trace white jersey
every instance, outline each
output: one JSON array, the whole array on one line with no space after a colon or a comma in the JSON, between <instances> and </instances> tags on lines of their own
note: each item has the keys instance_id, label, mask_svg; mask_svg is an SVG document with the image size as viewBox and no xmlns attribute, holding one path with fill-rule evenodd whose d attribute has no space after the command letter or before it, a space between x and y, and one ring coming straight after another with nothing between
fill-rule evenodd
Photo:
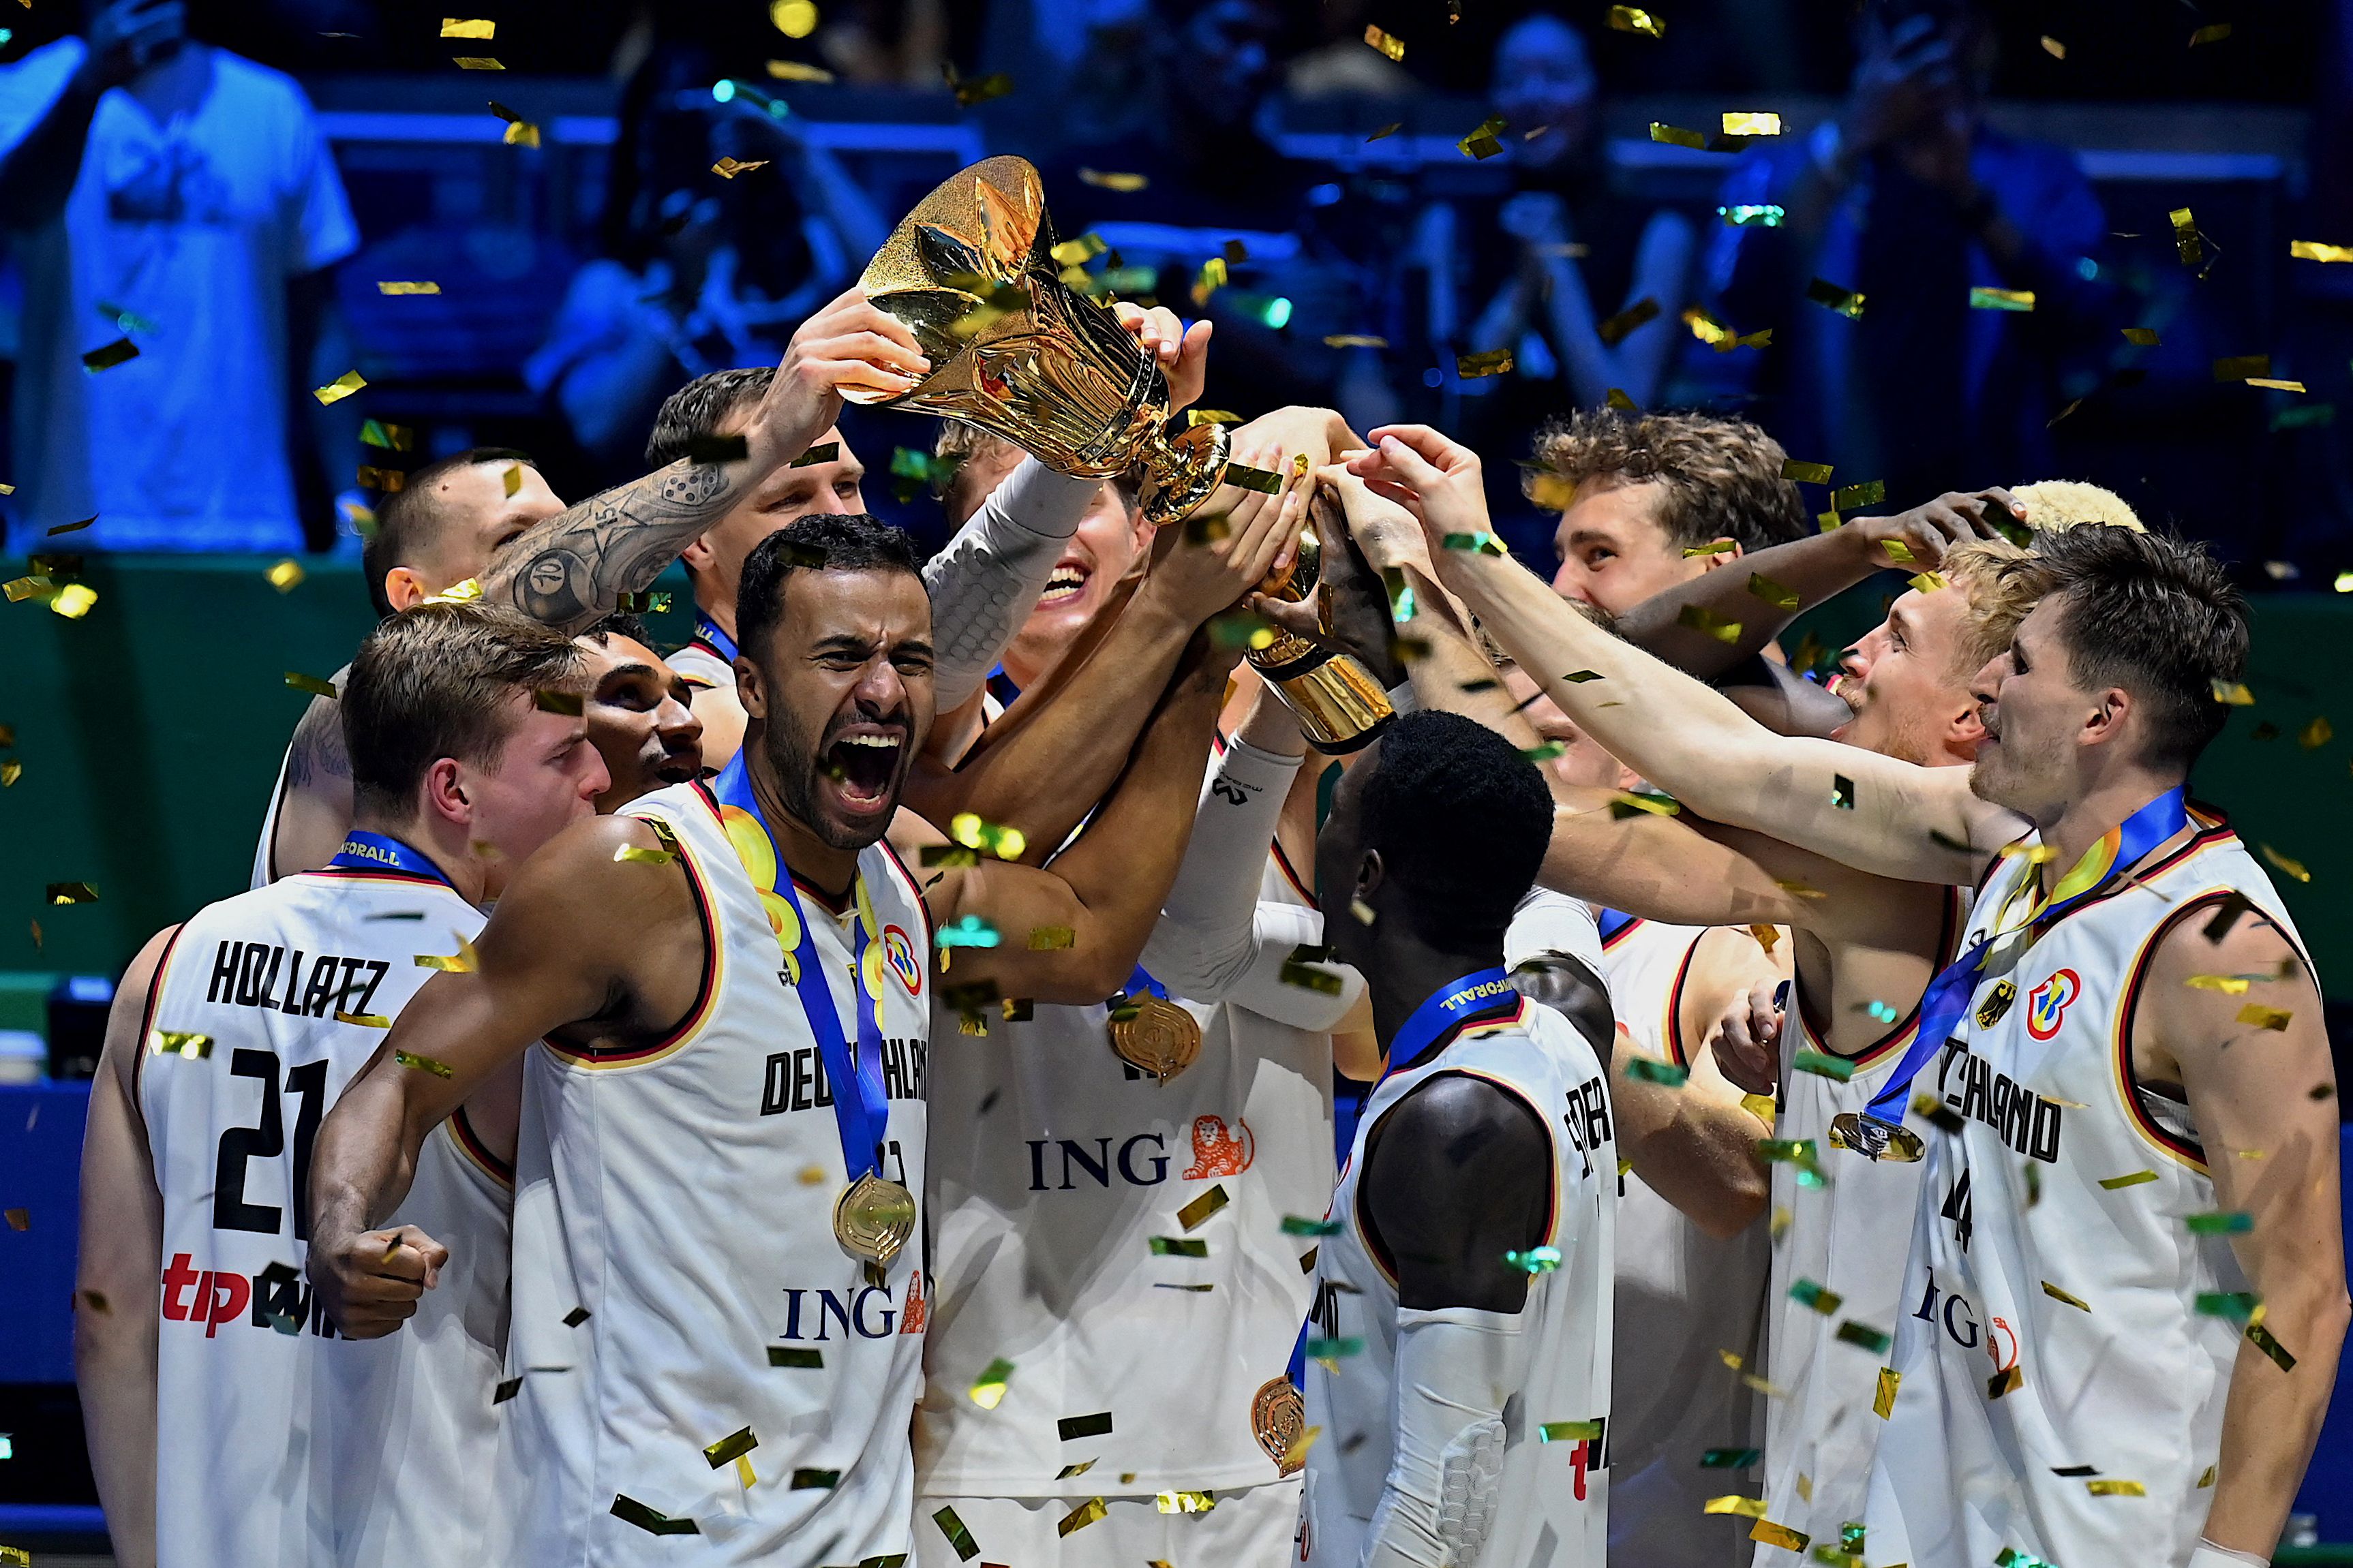
<instances>
[{"instance_id":1,"label":"white jersey","mask_svg":"<svg viewBox=\"0 0 2353 1568\"><path fill-rule=\"evenodd\" d=\"M1279 1480L1281 1454L1254 1435L1261 1394L1275 1398L1311 1299L1314 1238L1284 1233L1283 1217L1322 1215L1334 1185L1331 1039L1231 1005L1178 1002L1204 1031L1198 1059L1164 1083L1125 1063L1110 1047L1106 1006L1037 1005L1028 1023L989 1021L987 1037L955 1037L952 1015L943 1014L934 1099L944 1110L931 1152L937 1292L916 1441L920 1490L934 1496L1072 1497L1244 1488ZM968 1397L974 1379L999 1355L1017 1363L1000 1403L988 1410ZM1261 897L1302 902L1270 856Z\"/></svg>"},{"instance_id":2,"label":"white jersey","mask_svg":"<svg viewBox=\"0 0 2353 1568\"><path fill-rule=\"evenodd\" d=\"M1917 1033L1917 1002L1881 1039L1852 1058L1853 1074L1845 1081L1794 1068L1799 1051L1830 1052L1820 1032L1808 1020L1800 981L1787 1008L1782 1034L1780 1103L1773 1138L1811 1143L1821 1185L1809 1184L1805 1166L1783 1160L1770 1163L1773 1212L1788 1219L1774 1248L1765 1329L1767 1380L1782 1392L1766 1401L1765 1496L1767 1520L1836 1548L1843 1525L1862 1521L1866 1474L1883 1426L1872 1414L1886 1336L1894 1331L1911 1211L1922 1180L1920 1163L1873 1162L1831 1142L1833 1121L1861 1115ZM1936 951L1939 969L1955 955L1968 894L1954 889ZM1759 1545L1756 1561L1767 1566L1794 1561L1777 1547ZM1926 1140L1935 1136L1924 1120L1907 1111L1906 1127Z\"/></svg>"},{"instance_id":3,"label":"white jersey","mask_svg":"<svg viewBox=\"0 0 2353 1568\"><path fill-rule=\"evenodd\" d=\"M1706 1450L1751 1447L1757 1416L1750 1389L1722 1363L1722 1351L1752 1360L1757 1348L1771 1250L1767 1227L1753 1224L1730 1240L1711 1237L1630 1170L1620 1181L1614 1301L1616 1321L1640 1329L1615 1336L1611 1396L1609 1551L1621 1568L1719 1568L1745 1554L1747 1521L1703 1511L1707 1498L1730 1489L1736 1472L1701 1467ZM1615 914L1603 950L1603 971L1615 1011L1641 1052L1686 1068L1703 1042L1685 1040L1679 1021L1683 992L1699 943L1711 928L1672 925Z\"/></svg>"},{"instance_id":4,"label":"white jersey","mask_svg":"<svg viewBox=\"0 0 2353 1568\"><path fill-rule=\"evenodd\" d=\"M2212 1498L2226 1392L2242 1345L2237 1322L2196 1310L2200 1294L2249 1289L2225 1236L2192 1234L2184 1221L2216 1209L2215 1190L2187 1106L2137 1082L2131 1061L2132 1016L2161 940L2185 921L2205 923L2226 900L2243 898L2302 949L2271 880L2220 817L2200 813L2187 837L2116 885L1993 950L1952 1038L1914 1088L1935 1094L1963 1123L1957 1133L1930 1135L1893 1364L1901 1379L1871 1479L1869 1542L1873 1562L1903 1557L1920 1568L1978 1568L2007 1551L2071 1567L2184 1564L2196 1546ZM2027 855L2000 862L1978 901L1968 941L1982 939L2038 870ZM2137 1483L2127 1496L2104 1490L2116 1479Z\"/></svg>"},{"instance_id":5,"label":"white jersey","mask_svg":"<svg viewBox=\"0 0 2353 1568\"><path fill-rule=\"evenodd\" d=\"M534 1046L529 1050L516 1215L516 1289L509 1375L522 1377L513 1442L528 1510L515 1562L573 1568L646 1562L813 1568L906 1553L913 1504L908 1424L918 1390L927 1292L921 1226L875 1284L835 1239L831 1214L849 1180L827 1072L799 998L782 977L778 942L760 894L731 847L716 799L700 784L681 784L632 802L624 814L664 820L676 836L706 938L706 965L693 1008L668 1037L622 1051ZM868 945L867 981L880 1008L888 1117L883 1174L923 1193L930 929L915 884L885 842L858 857L878 939ZM855 1043L854 908L837 915L805 884L798 898L848 1039ZM733 1464L721 1446L747 1430L754 1444Z\"/></svg>"},{"instance_id":6,"label":"white jersey","mask_svg":"<svg viewBox=\"0 0 2353 1568\"><path fill-rule=\"evenodd\" d=\"M1504 1409L1505 1446L1494 1523L1478 1561L1508 1568L1544 1562L1553 1568L1594 1568L1605 1561L1616 1153L1605 1069L1584 1037L1556 1011L1522 998L1512 1011L1441 1037L1419 1065L1390 1074L1371 1095L1329 1212L1343 1227L1321 1244L1312 1335L1363 1341L1362 1352L1307 1364L1307 1421L1323 1434L1308 1452L1301 1553L1303 1563L1356 1568L1393 1460L1398 1304L1395 1278L1366 1238L1357 1185L1367 1137L1405 1096L1439 1073L1480 1077L1526 1102L1549 1131L1554 1157L1552 1226L1543 1241L1563 1255L1557 1269L1531 1276L1525 1309L1535 1342L1526 1384ZM1602 1421L1602 1437L1546 1442L1540 1429L1552 1422Z\"/></svg>"},{"instance_id":7,"label":"white jersey","mask_svg":"<svg viewBox=\"0 0 2353 1568\"><path fill-rule=\"evenodd\" d=\"M269 886L273 879L274 839L285 794L287 769L291 755L290 747L274 778L272 790L266 810L249 876L248 889L257 889Z\"/></svg>"},{"instance_id":8,"label":"white jersey","mask_svg":"<svg viewBox=\"0 0 2353 1568\"><path fill-rule=\"evenodd\" d=\"M666 661L691 687L699 690L714 689L732 691L736 684L733 662L736 653L734 642L707 618L698 614L694 638L666 657Z\"/></svg>"},{"instance_id":9,"label":"white jersey","mask_svg":"<svg viewBox=\"0 0 2353 1568\"><path fill-rule=\"evenodd\" d=\"M136 1086L163 1203L163 1288L157 1370L159 1562L167 1568L253 1568L485 1561L508 1494L496 1480L498 1420L493 1405L506 1315L508 1201L502 1173L455 1117L426 1138L410 1194L385 1225L415 1224L451 1249L438 1283L400 1332L367 1342L342 1340L315 1304L305 1269L309 1156L322 1118L383 1040L383 1029L431 974L417 955L450 953L480 930L484 917L438 878L390 870L338 868L298 874L199 910L173 940L158 970L148 1030L210 1037L207 1055L140 1053Z\"/></svg>"}]
</instances>

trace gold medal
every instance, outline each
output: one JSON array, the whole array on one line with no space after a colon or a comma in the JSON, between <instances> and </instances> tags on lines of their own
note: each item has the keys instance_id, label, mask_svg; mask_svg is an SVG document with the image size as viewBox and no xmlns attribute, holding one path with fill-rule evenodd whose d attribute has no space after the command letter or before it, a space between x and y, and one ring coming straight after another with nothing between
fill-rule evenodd
<instances>
[{"instance_id":1,"label":"gold medal","mask_svg":"<svg viewBox=\"0 0 2353 1568\"><path fill-rule=\"evenodd\" d=\"M1297 1447L1297 1440L1304 1427L1303 1400L1286 1374L1268 1381L1256 1392L1252 1404L1251 1420L1254 1436L1263 1451L1277 1464L1280 1475L1286 1478L1303 1468L1303 1453Z\"/></svg>"},{"instance_id":2,"label":"gold medal","mask_svg":"<svg viewBox=\"0 0 2353 1568\"><path fill-rule=\"evenodd\" d=\"M1894 1163L1916 1163L1924 1158L1925 1147L1920 1137L1906 1127L1891 1127L1875 1120L1865 1121L1852 1111L1833 1117L1827 1139L1832 1145L1860 1153L1872 1160Z\"/></svg>"},{"instance_id":3,"label":"gold medal","mask_svg":"<svg viewBox=\"0 0 2353 1568\"><path fill-rule=\"evenodd\" d=\"M1164 1082L1191 1066L1200 1052L1202 1037L1198 1022L1182 1007L1172 1001L1145 993L1128 995L1114 1002L1107 1027L1110 1043L1121 1059Z\"/></svg>"},{"instance_id":4,"label":"gold medal","mask_svg":"<svg viewBox=\"0 0 2353 1568\"><path fill-rule=\"evenodd\" d=\"M917 1221L917 1205L909 1189L871 1171L860 1175L836 1201L832 1224L839 1242L847 1253L875 1268L885 1268L913 1234Z\"/></svg>"}]
</instances>

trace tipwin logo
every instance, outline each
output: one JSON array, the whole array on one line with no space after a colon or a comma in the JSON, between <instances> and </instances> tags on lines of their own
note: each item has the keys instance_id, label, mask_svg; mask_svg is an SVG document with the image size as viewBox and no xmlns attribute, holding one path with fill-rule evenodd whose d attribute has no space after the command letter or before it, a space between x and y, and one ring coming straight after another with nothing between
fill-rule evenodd
<instances>
[{"instance_id":1,"label":"tipwin logo","mask_svg":"<svg viewBox=\"0 0 2353 1568\"><path fill-rule=\"evenodd\" d=\"M311 1331L327 1338L334 1335L306 1279L290 1265L274 1262L255 1277L194 1268L190 1253L175 1254L162 1276L162 1316L167 1321L203 1324L206 1339L216 1338L221 1325L245 1319L252 1326L272 1329L286 1335L300 1335L307 1323Z\"/></svg>"},{"instance_id":2,"label":"tipwin logo","mask_svg":"<svg viewBox=\"0 0 2353 1568\"><path fill-rule=\"evenodd\" d=\"M2082 993L2083 986L2079 975L2071 969L2061 969L2033 988L2028 994L2026 1019L2029 1034L2037 1041L2049 1041L2060 1031L2066 1010Z\"/></svg>"}]
</instances>

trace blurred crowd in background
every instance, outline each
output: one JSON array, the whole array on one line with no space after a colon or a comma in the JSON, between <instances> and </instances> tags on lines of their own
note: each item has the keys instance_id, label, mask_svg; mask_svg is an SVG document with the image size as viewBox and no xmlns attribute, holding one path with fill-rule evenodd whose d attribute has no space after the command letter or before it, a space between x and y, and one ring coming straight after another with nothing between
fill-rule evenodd
<instances>
[{"instance_id":1,"label":"blurred crowd in background","mask_svg":"<svg viewBox=\"0 0 2353 1568\"><path fill-rule=\"evenodd\" d=\"M1457 432L1485 455L1501 532L1548 568L1552 525L1519 468L1547 420L1601 405L1739 410L1833 478L1811 497L1897 509L1947 489L2080 478L2119 490L2147 518L2212 540L2253 587L2327 589L2353 563L2353 468L2337 407L2353 393L2353 266L2291 256L2292 241L2353 247L2353 1L1659 0L1662 9L1478 0L481 0L491 37L443 37L447 9L373 0L44 0L0 18L0 394L10 405L0 500L18 554L73 523L78 549L353 551L374 500L406 469L476 444L528 449L565 495L635 475L660 399L702 372L774 361L802 316L852 281L907 206L962 163L1010 152L1039 165L1058 232L1103 237L1085 286L1216 321L1207 405L1249 416L1282 403L1330 403L1359 427L1405 417ZM933 421L854 409L847 424L860 451L930 450ZM913 465L876 509L935 540L942 528ZM1778 134L1743 134L1725 116L1768 113ZM349 372L364 390L321 400Z\"/></svg>"}]
</instances>

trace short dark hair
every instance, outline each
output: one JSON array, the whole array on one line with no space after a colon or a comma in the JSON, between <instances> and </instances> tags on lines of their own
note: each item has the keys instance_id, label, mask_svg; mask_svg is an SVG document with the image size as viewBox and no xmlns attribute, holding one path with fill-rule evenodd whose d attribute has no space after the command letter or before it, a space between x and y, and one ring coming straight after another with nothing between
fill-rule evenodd
<instances>
[{"instance_id":1,"label":"short dark hair","mask_svg":"<svg viewBox=\"0 0 2353 1568\"><path fill-rule=\"evenodd\" d=\"M913 541L904 531L869 514L820 513L802 516L761 541L745 560L737 595L738 646L748 652L763 647L783 615L783 598L788 574L798 570L851 571L867 570L897 571L921 578L921 563Z\"/></svg>"},{"instance_id":2,"label":"short dark hair","mask_svg":"<svg viewBox=\"0 0 2353 1568\"><path fill-rule=\"evenodd\" d=\"M355 809L398 816L409 811L417 785L435 761L447 756L487 765L510 736L516 720L508 701L516 693L575 689L582 682L586 658L568 637L511 609L470 602L424 604L384 620L362 644L352 664L339 706L352 769Z\"/></svg>"},{"instance_id":3,"label":"short dark hair","mask_svg":"<svg viewBox=\"0 0 2353 1568\"><path fill-rule=\"evenodd\" d=\"M2037 533L2032 552L2006 569L2039 582L2043 596L2059 595L2058 632L2073 681L2087 689L2122 688L2141 704L2147 718L2144 760L2157 766L2187 770L2224 726L2229 711L2214 688L2242 679L2250 642L2246 600L2202 543L2122 528L2094 526Z\"/></svg>"},{"instance_id":4,"label":"short dark hair","mask_svg":"<svg viewBox=\"0 0 2353 1568\"><path fill-rule=\"evenodd\" d=\"M1536 876L1550 839L1554 816L1552 797L1535 766L1503 736L1461 715L1440 711L1419 711L1403 716L1384 734L1362 797L1364 846L1379 853L1386 874L1403 884L1416 934L1444 951L1460 952L1499 939Z\"/></svg>"},{"instance_id":5,"label":"short dark hair","mask_svg":"<svg viewBox=\"0 0 2353 1568\"><path fill-rule=\"evenodd\" d=\"M617 637L635 641L650 648L653 645L649 630L638 615L627 612L616 612L603 617L579 634L602 645Z\"/></svg>"},{"instance_id":6,"label":"short dark hair","mask_svg":"<svg viewBox=\"0 0 2353 1568\"><path fill-rule=\"evenodd\" d=\"M695 444L718 433L718 427L738 408L764 398L775 376L775 367L752 367L713 372L696 378L667 397L659 410L644 452L649 468L659 468L687 457Z\"/></svg>"},{"instance_id":7,"label":"short dark hair","mask_svg":"<svg viewBox=\"0 0 2353 1568\"><path fill-rule=\"evenodd\" d=\"M386 493L375 507L375 530L363 545L362 561L370 596L380 620L395 614L385 589L385 577L394 566L415 566L433 549L448 517L435 495L440 481L459 469L496 462L509 462L537 468L530 454L508 447L478 447L434 461L407 474L401 489Z\"/></svg>"},{"instance_id":8,"label":"short dark hair","mask_svg":"<svg viewBox=\"0 0 2353 1568\"><path fill-rule=\"evenodd\" d=\"M1531 470L1523 476L1525 491L1542 504L1557 505L1546 493L1564 480L1573 488L1599 476L1631 483L1656 480L1665 489L1656 517L1674 544L1688 549L1727 536L1750 552L1805 536L1813 527L1797 484L1782 475L1787 453L1764 429L1746 420L1695 412L1629 413L1607 408L1581 411L1550 423L1536 437Z\"/></svg>"}]
</instances>

